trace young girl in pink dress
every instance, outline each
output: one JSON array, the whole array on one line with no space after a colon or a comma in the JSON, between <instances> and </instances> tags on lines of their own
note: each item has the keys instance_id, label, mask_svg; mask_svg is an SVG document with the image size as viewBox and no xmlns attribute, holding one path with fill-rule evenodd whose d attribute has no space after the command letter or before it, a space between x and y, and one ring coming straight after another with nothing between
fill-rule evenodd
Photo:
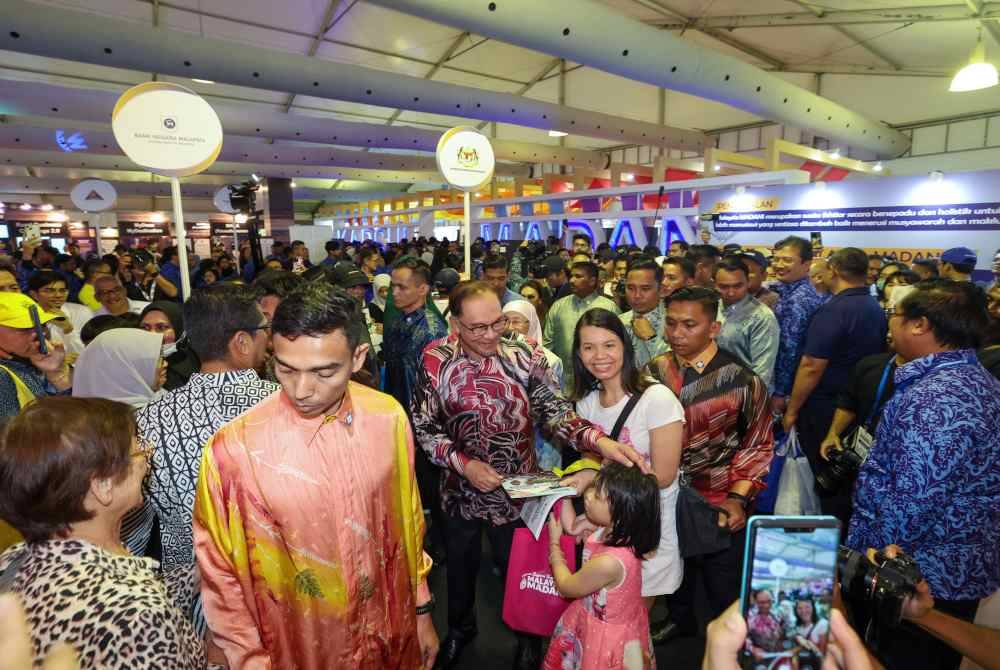
<instances>
[{"instance_id":1,"label":"young girl in pink dress","mask_svg":"<svg viewBox=\"0 0 1000 670\"><path fill-rule=\"evenodd\" d=\"M557 589L563 597L576 599L563 614L556 627L542 670L648 670L656 667L649 634L648 616L642 600L642 556L656 549L660 540L660 496L656 475L643 474L639 468L610 463L604 467L584 493L585 517L574 518L571 506L564 500L561 522L554 513L549 519L550 564ZM585 543L583 567L574 574L569 571L559 543L565 525L568 530L576 529L582 521L598 527Z\"/></svg>"}]
</instances>

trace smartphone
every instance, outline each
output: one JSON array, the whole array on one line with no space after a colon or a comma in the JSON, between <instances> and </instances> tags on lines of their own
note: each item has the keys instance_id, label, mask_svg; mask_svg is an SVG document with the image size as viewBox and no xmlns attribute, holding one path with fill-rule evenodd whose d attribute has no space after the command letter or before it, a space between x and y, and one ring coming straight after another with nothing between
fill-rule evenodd
<instances>
[{"instance_id":1,"label":"smartphone","mask_svg":"<svg viewBox=\"0 0 1000 670\"><path fill-rule=\"evenodd\" d=\"M740 655L740 666L748 670L820 670L826 653L840 534L840 523L836 518L827 516L753 516L747 527L740 605L749 633Z\"/></svg>"},{"instance_id":2,"label":"smartphone","mask_svg":"<svg viewBox=\"0 0 1000 670\"><path fill-rule=\"evenodd\" d=\"M46 333L40 319L37 305L29 305L29 312L39 344L39 353L43 355L49 354L46 339Z\"/></svg>"},{"instance_id":3,"label":"smartphone","mask_svg":"<svg viewBox=\"0 0 1000 670\"><path fill-rule=\"evenodd\" d=\"M810 233L810 237L812 248L813 246L814 251L822 251L823 245L822 233L814 231Z\"/></svg>"}]
</instances>

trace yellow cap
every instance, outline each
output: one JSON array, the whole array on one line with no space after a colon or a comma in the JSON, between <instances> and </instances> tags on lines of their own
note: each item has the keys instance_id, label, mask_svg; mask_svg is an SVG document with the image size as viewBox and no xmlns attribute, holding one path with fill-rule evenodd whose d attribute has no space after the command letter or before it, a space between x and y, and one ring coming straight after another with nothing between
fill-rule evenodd
<instances>
[{"instance_id":1,"label":"yellow cap","mask_svg":"<svg viewBox=\"0 0 1000 670\"><path fill-rule=\"evenodd\" d=\"M0 292L0 326L17 329L32 329L34 325L29 312L29 308L34 305L38 310L40 322L44 324L57 317L48 314L32 299L28 296L23 294L10 292Z\"/></svg>"}]
</instances>

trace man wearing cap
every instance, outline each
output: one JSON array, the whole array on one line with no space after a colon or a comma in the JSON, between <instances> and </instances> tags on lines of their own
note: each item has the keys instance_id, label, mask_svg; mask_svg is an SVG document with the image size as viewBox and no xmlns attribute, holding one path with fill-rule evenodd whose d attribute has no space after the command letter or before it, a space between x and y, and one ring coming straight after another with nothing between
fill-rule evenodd
<instances>
[{"instance_id":1,"label":"man wearing cap","mask_svg":"<svg viewBox=\"0 0 1000 670\"><path fill-rule=\"evenodd\" d=\"M438 271L434 278L434 283L438 296L434 301L436 305L444 318L448 318L449 305L448 307L450 291L462 280L459 274L454 268L447 267Z\"/></svg>"},{"instance_id":2,"label":"man wearing cap","mask_svg":"<svg viewBox=\"0 0 1000 670\"><path fill-rule=\"evenodd\" d=\"M72 371L65 363L65 349L49 342L47 354L40 354L38 340L29 310L33 305L38 311L39 319L42 325L57 317L45 312L36 302L26 295L15 293L0 293L0 417L9 417L17 414L23 406L40 396L53 395L69 390L72 385Z\"/></svg>"},{"instance_id":3,"label":"man wearing cap","mask_svg":"<svg viewBox=\"0 0 1000 670\"><path fill-rule=\"evenodd\" d=\"M343 262L334 267L333 275L336 284L355 300L357 307L357 318L365 323L366 327L361 331L361 342L368 345L369 350L364 367L355 377L355 381L360 381L374 388L378 388L380 376L377 353L381 349L382 341L382 336L378 333L373 332L373 322L367 308L366 294L370 289L371 283L367 275L349 262ZM371 379L366 378L365 372L371 375Z\"/></svg>"},{"instance_id":4,"label":"man wearing cap","mask_svg":"<svg viewBox=\"0 0 1000 670\"><path fill-rule=\"evenodd\" d=\"M778 300L778 294L763 285L768 265L768 258L758 250L744 249L737 255L747 266L749 273L749 294L758 301L773 310Z\"/></svg>"},{"instance_id":5,"label":"man wearing cap","mask_svg":"<svg viewBox=\"0 0 1000 670\"><path fill-rule=\"evenodd\" d=\"M972 274L977 263L977 254L972 250L966 247L956 247L944 251L940 258L940 276L945 279L960 281L972 282Z\"/></svg>"}]
</instances>

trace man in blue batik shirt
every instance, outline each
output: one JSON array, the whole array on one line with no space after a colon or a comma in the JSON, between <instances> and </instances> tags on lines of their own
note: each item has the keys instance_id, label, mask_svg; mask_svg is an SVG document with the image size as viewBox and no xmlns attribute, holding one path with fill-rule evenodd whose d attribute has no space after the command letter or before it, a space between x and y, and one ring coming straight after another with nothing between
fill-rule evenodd
<instances>
[{"instance_id":1,"label":"man in blue batik shirt","mask_svg":"<svg viewBox=\"0 0 1000 670\"><path fill-rule=\"evenodd\" d=\"M791 235L775 244L772 262L778 282L773 288L780 295L774 310L780 329L779 347L774 372L772 398L772 411L783 413L792 390L808 328L812 316L826 298L815 291L809 278L809 272L813 256L812 244L809 240Z\"/></svg>"},{"instance_id":2,"label":"man in blue batik shirt","mask_svg":"<svg viewBox=\"0 0 1000 670\"><path fill-rule=\"evenodd\" d=\"M974 352L987 325L986 299L982 291L967 281L931 280L922 283L896 307L889 324L895 348L907 362L894 372L895 392L884 409L872 449L858 476L847 545L859 551L895 543L916 560L935 597L936 608L968 621L974 620L980 599L993 594L1000 586L1000 382L981 365ZM889 668L959 668L960 656L919 629L903 627L885 631L883 648Z\"/></svg>"}]
</instances>

